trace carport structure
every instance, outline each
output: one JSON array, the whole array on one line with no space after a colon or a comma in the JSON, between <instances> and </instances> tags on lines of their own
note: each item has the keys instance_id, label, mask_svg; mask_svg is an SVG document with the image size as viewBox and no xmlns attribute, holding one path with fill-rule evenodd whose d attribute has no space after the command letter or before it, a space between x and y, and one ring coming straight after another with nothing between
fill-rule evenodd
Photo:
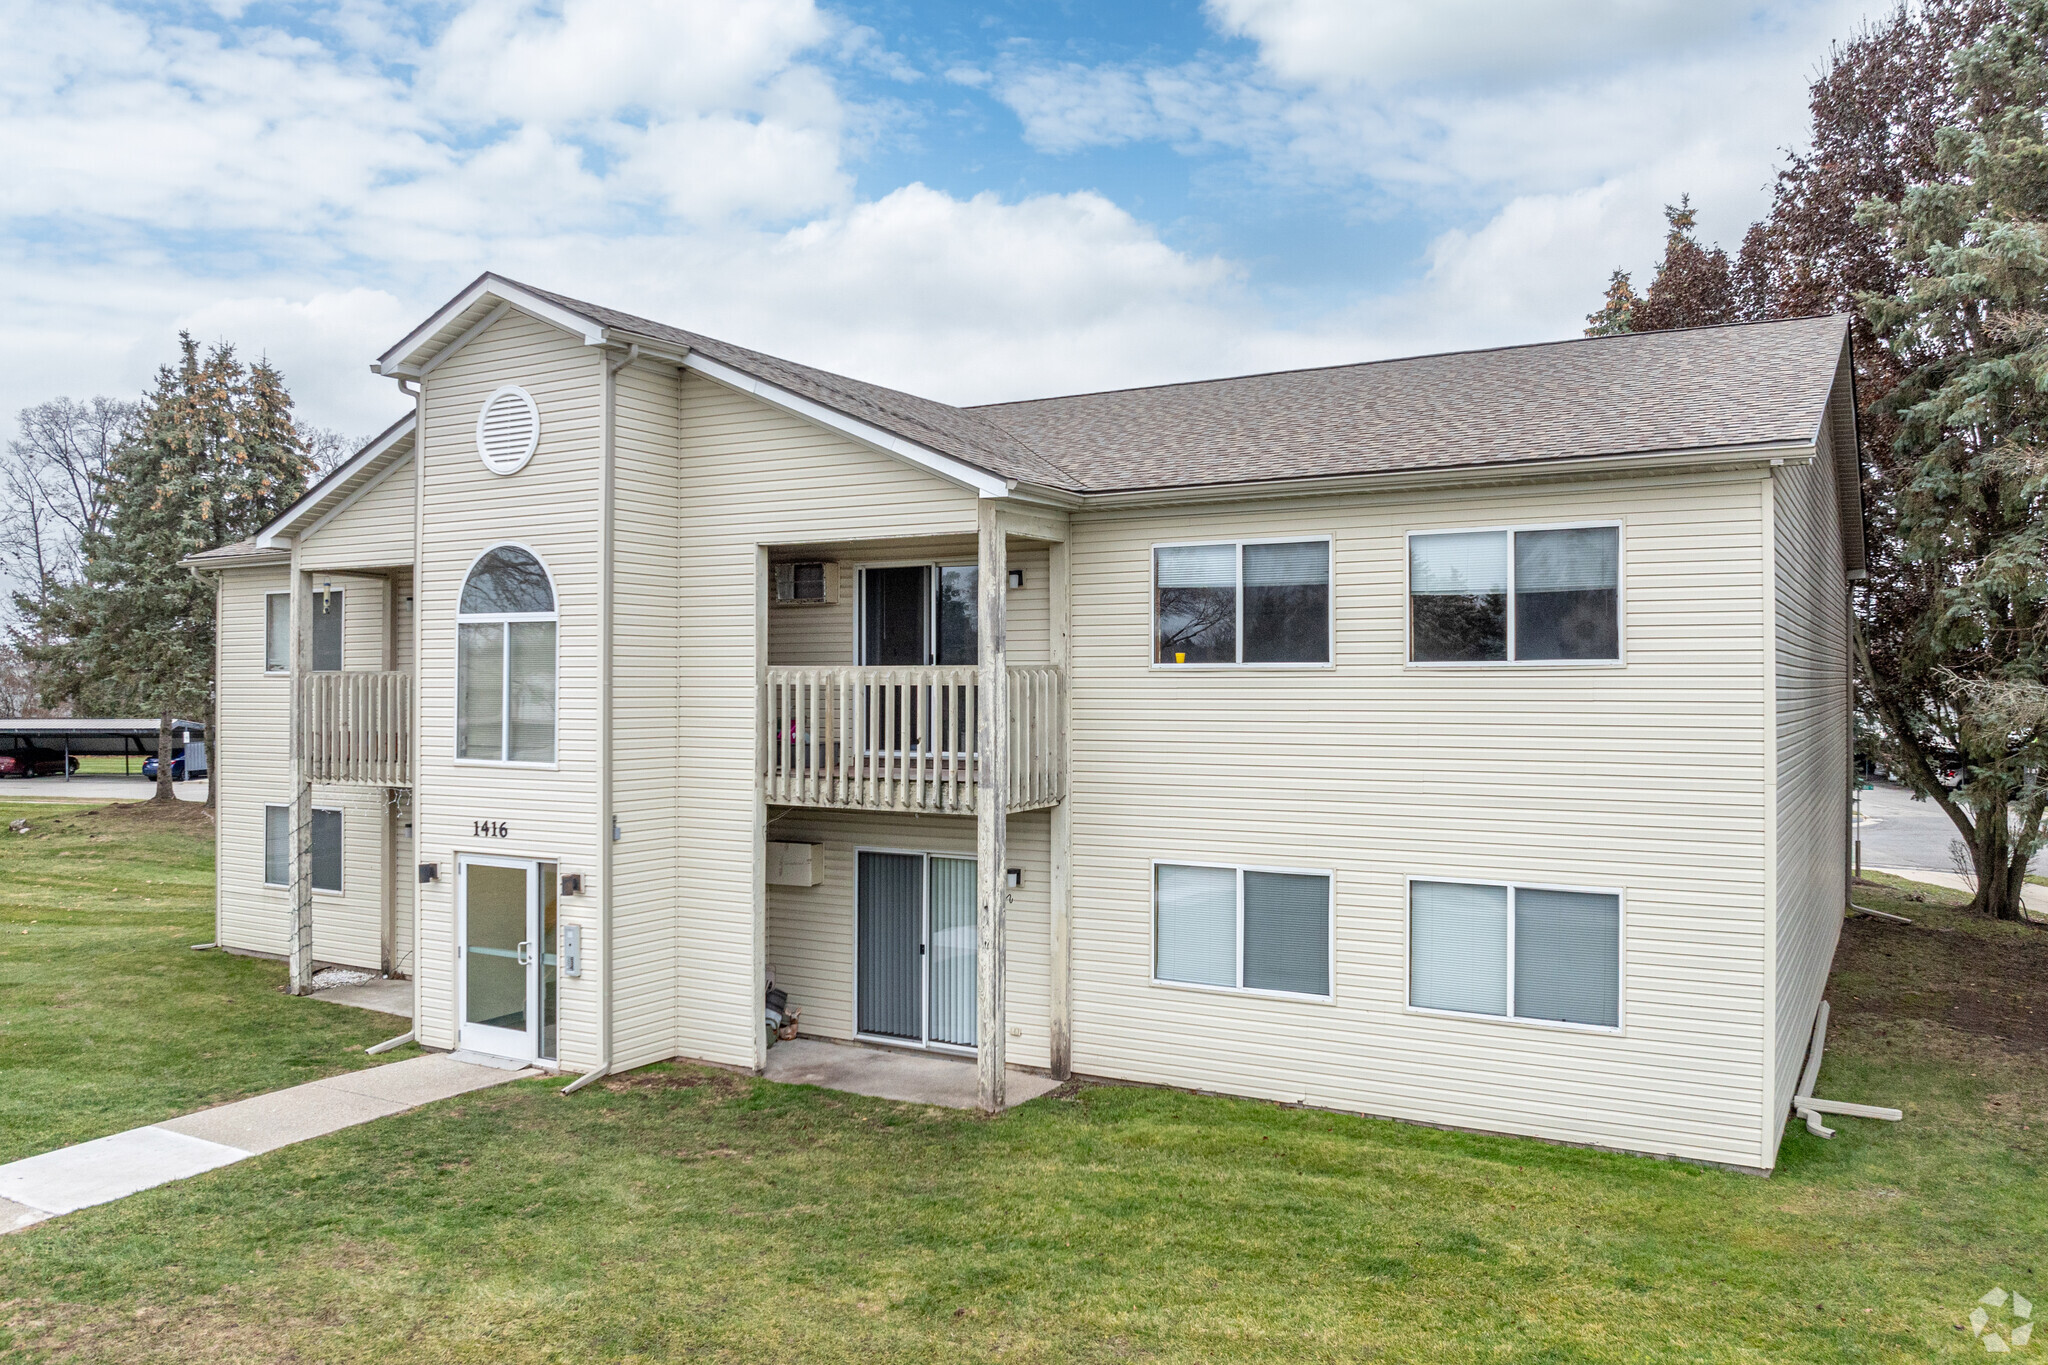
<instances>
[{"instance_id":1,"label":"carport structure","mask_svg":"<svg viewBox=\"0 0 2048 1365\"><path fill-rule=\"evenodd\" d=\"M115 755L147 757L155 753L161 722L155 718L126 718L96 719L59 718L0 720L0 751L31 746L60 751L67 757L64 776L70 778L68 759L76 756ZM203 722L175 719L170 723L175 749L205 738L206 728Z\"/></svg>"}]
</instances>

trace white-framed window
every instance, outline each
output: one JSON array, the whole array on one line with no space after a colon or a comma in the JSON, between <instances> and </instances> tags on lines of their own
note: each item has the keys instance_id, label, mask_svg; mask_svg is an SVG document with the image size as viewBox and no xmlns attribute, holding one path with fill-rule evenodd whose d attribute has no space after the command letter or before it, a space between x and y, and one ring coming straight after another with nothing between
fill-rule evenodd
<instances>
[{"instance_id":1,"label":"white-framed window","mask_svg":"<svg viewBox=\"0 0 2048 1365\"><path fill-rule=\"evenodd\" d=\"M538 556L525 547L510 543L493 546L478 557L467 574L458 604L456 752L457 760L548 765L556 760L558 645L557 599L550 574Z\"/></svg>"},{"instance_id":2,"label":"white-framed window","mask_svg":"<svg viewBox=\"0 0 2048 1365\"><path fill-rule=\"evenodd\" d=\"M1620 1027L1622 894L1618 891L1410 878L1409 883L1409 1006L1418 1010L1615 1030Z\"/></svg>"},{"instance_id":3,"label":"white-framed window","mask_svg":"<svg viewBox=\"0 0 2048 1365\"><path fill-rule=\"evenodd\" d=\"M287 590L265 593L265 606L264 667L266 674L282 675L289 673L291 658L291 624L290 615L291 593Z\"/></svg>"},{"instance_id":4,"label":"white-framed window","mask_svg":"<svg viewBox=\"0 0 2048 1365\"><path fill-rule=\"evenodd\" d=\"M1167 862L1154 862L1154 980L1161 983L1327 998L1331 995L1332 919L1332 878L1328 872Z\"/></svg>"},{"instance_id":5,"label":"white-framed window","mask_svg":"<svg viewBox=\"0 0 2048 1365\"><path fill-rule=\"evenodd\" d=\"M1331 540L1327 537L1162 544L1153 546L1154 665L1173 666L1329 665L1332 658Z\"/></svg>"},{"instance_id":6,"label":"white-framed window","mask_svg":"<svg viewBox=\"0 0 2048 1365\"><path fill-rule=\"evenodd\" d=\"M308 594L309 618L308 669L313 672L342 671L344 664L345 590L336 588L314 588ZM289 668L289 646L287 642L285 659Z\"/></svg>"},{"instance_id":7,"label":"white-framed window","mask_svg":"<svg viewBox=\"0 0 2048 1365\"><path fill-rule=\"evenodd\" d=\"M312 812L311 849L312 890L340 894L343 890L343 815L340 809L315 807ZM266 886L289 887L291 879L290 805L270 804L265 808L264 882Z\"/></svg>"},{"instance_id":8,"label":"white-framed window","mask_svg":"<svg viewBox=\"0 0 2048 1365\"><path fill-rule=\"evenodd\" d=\"M1621 528L1618 522L1409 533L1408 537L1409 661L1422 664L1619 663L1622 659Z\"/></svg>"}]
</instances>

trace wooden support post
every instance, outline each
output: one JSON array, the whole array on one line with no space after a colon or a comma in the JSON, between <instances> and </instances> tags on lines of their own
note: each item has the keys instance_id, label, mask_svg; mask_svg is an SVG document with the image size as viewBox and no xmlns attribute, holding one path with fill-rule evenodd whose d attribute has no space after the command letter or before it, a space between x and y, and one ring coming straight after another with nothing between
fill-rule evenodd
<instances>
[{"instance_id":1,"label":"wooden support post","mask_svg":"<svg viewBox=\"0 0 2048 1365\"><path fill-rule=\"evenodd\" d=\"M396 845L397 830L395 790L386 786L382 805L380 877L380 959L385 976L395 975L397 894L396 889ZM388 674L396 669L398 656L395 575L388 570L383 577L382 600L384 635L381 668ZM387 707L380 716L379 755L387 780L394 775L392 744L398 716L396 707ZM383 695L393 699L398 691L387 683Z\"/></svg>"},{"instance_id":2,"label":"wooden support post","mask_svg":"<svg viewBox=\"0 0 2048 1365\"><path fill-rule=\"evenodd\" d=\"M992 500L979 503L978 609L979 695L977 714L978 764L976 802L977 839L978 1099L980 1109L993 1114L1005 1103L1006 1014L1004 992L1006 969L1006 834L1010 732L1006 638L1007 551L1004 531Z\"/></svg>"},{"instance_id":3,"label":"wooden support post","mask_svg":"<svg viewBox=\"0 0 2048 1365\"><path fill-rule=\"evenodd\" d=\"M1050 1068L1054 1077L1065 1081L1072 1072L1072 942L1073 908L1071 774L1069 728L1071 676L1069 544L1063 540L1049 547L1050 659L1058 673L1053 702L1051 753L1053 794L1059 798L1050 815Z\"/></svg>"},{"instance_id":4,"label":"wooden support post","mask_svg":"<svg viewBox=\"0 0 2048 1365\"><path fill-rule=\"evenodd\" d=\"M296 996L312 993L312 822L311 789L305 762L305 728L308 723L306 685L309 672L312 604L311 575L300 571L295 553L292 572L291 631L291 718L289 763L292 798L288 823L291 855L291 918L288 931L289 991Z\"/></svg>"}]
</instances>

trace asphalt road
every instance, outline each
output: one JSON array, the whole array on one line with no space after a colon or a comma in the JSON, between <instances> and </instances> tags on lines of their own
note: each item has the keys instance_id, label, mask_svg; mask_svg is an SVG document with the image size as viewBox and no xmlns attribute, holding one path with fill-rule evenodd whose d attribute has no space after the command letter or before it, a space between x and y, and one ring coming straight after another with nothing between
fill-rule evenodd
<instances>
[{"instance_id":1,"label":"asphalt road","mask_svg":"<svg viewBox=\"0 0 2048 1365\"><path fill-rule=\"evenodd\" d=\"M1907 788L1880 781L1860 793L1860 836L1862 840L1862 865L1872 868L1954 870L1949 844L1959 837L1954 825L1932 801L1916 800ZM2035 858L2031 870L2036 873L2048 872L2048 852Z\"/></svg>"}]
</instances>

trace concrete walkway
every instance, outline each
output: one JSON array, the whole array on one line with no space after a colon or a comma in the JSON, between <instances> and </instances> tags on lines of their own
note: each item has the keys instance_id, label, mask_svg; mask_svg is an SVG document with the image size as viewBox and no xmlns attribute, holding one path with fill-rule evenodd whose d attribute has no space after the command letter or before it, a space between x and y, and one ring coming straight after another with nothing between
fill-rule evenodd
<instances>
[{"instance_id":1,"label":"concrete walkway","mask_svg":"<svg viewBox=\"0 0 2048 1365\"><path fill-rule=\"evenodd\" d=\"M208 1171L261 1153L462 1094L540 1073L535 1070L475 1064L444 1055L428 1055L320 1080L0 1165L0 1235L44 1220Z\"/></svg>"},{"instance_id":2,"label":"concrete walkway","mask_svg":"<svg viewBox=\"0 0 2048 1365\"><path fill-rule=\"evenodd\" d=\"M320 1001L364 1009L410 1019L413 1015L414 985L413 981L385 978L376 978L366 981L315 990L311 998Z\"/></svg>"},{"instance_id":3,"label":"concrete walkway","mask_svg":"<svg viewBox=\"0 0 2048 1365\"><path fill-rule=\"evenodd\" d=\"M978 1096L977 1070L973 1061L940 1054L801 1039L777 1043L768 1051L764 1073L767 1079L788 1084L807 1084L885 1099L965 1109L976 1108ZM1008 1067L1005 1076L1007 1105L1023 1104L1055 1089L1059 1083L1051 1078Z\"/></svg>"}]
</instances>

